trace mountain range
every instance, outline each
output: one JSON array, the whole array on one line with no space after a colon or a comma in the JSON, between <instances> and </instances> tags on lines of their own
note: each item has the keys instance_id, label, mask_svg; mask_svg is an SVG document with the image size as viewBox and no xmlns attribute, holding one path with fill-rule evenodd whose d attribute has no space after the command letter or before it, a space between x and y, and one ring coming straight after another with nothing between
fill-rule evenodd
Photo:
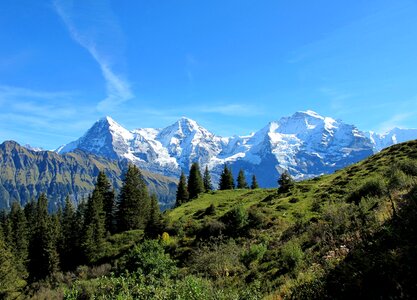
<instances>
[{"instance_id":1,"label":"mountain range","mask_svg":"<svg viewBox=\"0 0 417 300\"><path fill-rule=\"evenodd\" d=\"M202 168L208 167L216 184L224 164L230 165L235 176L241 167L248 178L254 173L262 187L274 187L280 173L286 170L297 180L308 178L332 172L363 159L390 145L417 138L417 129L405 129L395 128L384 134L360 131L357 127L329 117L324 117L312 111L304 111L271 122L257 132L244 136L220 137L199 125L196 121L183 117L168 127L160 129L150 128L143 128L128 130L109 117L105 117L99 120L79 139L56 149L57 153L64 154L78 149L90 153L111 159L126 160L135 164L144 170L172 177L178 177L181 171L187 173L192 162L198 162Z\"/></svg>"},{"instance_id":2,"label":"mountain range","mask_svg":"<svg viewBox=\"0 0 417 300\"><path fill-rule=\"evenodd\" d=\"M76 203L85 198L92 192L99 171L103 170L116 190L120 188L122 183L122 177L128 165L128 160L112 160L79 150L74 150L73 152L61 155L51 151L34 151L21 146L12 140L0 144L0 209L9 208L12 201L17 201L22 205L38 197L43 192L47 194L49 200L50 210L54 210L63 204L64 200L68 195ZM175 179L156 174L143 170L143 175L151 192L157 194L162 207L170 206L175 199L176 183Z\"/></svg>"}]
</instances>

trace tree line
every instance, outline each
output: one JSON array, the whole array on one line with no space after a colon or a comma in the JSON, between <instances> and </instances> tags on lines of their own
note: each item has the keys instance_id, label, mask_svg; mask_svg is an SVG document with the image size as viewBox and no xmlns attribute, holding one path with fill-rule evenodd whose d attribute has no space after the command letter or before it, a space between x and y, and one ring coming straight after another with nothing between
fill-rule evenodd
<instances>
[{"instance_id":1,"label":"tree line","mask_svg":"<svg viewBox=\"0 0 417 300\"><path fill-rule=\"evenodd\" d=\"M199 194L213 190L213 186L211 181L211 177L207 165L202 176L198 162L194 162L191 166L189 173L188 180L184 172L181 173L180 179L177 187L176 200L175 206L180 206L180 205L198 197ZM219 190L228 190L237 188L240 189L254 189L259 188L257 181L256 176L252 174L252 181L250 187L248 184L243 170L240 168L236 181L236 186L233 176L231 168L225 164L221 174L218 186Z\"/></svg>"},{"instance_id":2,"label":"tree line","mask_svg":"<svg viewBox=\"0 0 417 300\"><path fill-rule=\"evenodd\" d=\"M106 237L111 234L128 230L139 229L144 229L147 235L152 236L161 223L161 216L156 195L150 195L142 174L136 166L130 165L124 177L123 184L118 197L104 172L99 172L94 190L86 200L80 202L76 208L68 196L64 207L53 214L48 213L48 199L44 193L37 200L27 203L23 209L17 201L12 203L10 212L3 211L0 215L0 285L11 289L44 279L50 276L55 272L60 270L65 271L72 270L79 265L87 263L94 263L101 256ZM3 292L7 292L0 289L0 299Z\"/></svg>"}]
</instances>

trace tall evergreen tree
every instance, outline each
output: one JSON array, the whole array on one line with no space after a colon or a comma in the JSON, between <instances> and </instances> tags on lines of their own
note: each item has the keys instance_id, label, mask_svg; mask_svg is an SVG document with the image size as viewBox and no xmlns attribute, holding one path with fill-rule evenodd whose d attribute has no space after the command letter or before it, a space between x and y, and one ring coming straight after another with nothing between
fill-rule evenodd
<instances>
[{"instance_id":1,"label":"tall evergreen tree","mask_svg":"<svg viewBox=\"0 0 417 300\"><path fill-rule=\"evenodd\" d=\"M156 194L152 194L150 198L150 208L149 219L145 228L145 235L150 238L155 238L161 232L162 228L162 218L158 201Z\"/></svg>"},{"instance_id":2,"label":"tall evergreen tree","mask_svg":"<svg viewBox=\"0 0 417 300\"><path fill-rule=\"evenodd\" d=\"M19 275L19 273L14 264L14 259L13 255L10 251L5 242L2 230L0 230L0 299L17 299L21 293L21 289L25 286L25 282Z\"/></svg>"},{"instance_id":3,"label":"tall evergreen tree","mask_svg":"<svg viewBox=\"0 0 417 300\"><path fill-rule=\"evenodd\" d=\"M28 265L29 277L32 282L48 277L53 273L58 270L59 259L56 249L56 243L54 233L54 228L52 228L52 222L48 213L47 206L48 208L48 200L45 194L42 194L39 198L36 207L36 221L34 225L34 231L29 244L29 260Z\"/></svg>"},{"instance_id":4,"label":"tall evergreen tree","mask_svg":"<svg viewBox=\"0 0 417 300\"><path fill-rule=\"evenodd\" d=\"M191 166L189 175L188 180L188 187L189 199L193 199L198 197L199 194L204 192L204 186L198 162L194 162Z\"/></svg>"},{"instance_id":5,"label":"tall evergreen tree","mask_svg":"<svg viewBox=\"0 0 417 300\"><path fill-rule=\"evenodd\" d=\"M248 188L248 184L247 184L245 175L243 170L241 169L240 169L238 174L237 181L237 188L240 189L246 189Z\"/></svg>"},{"instance_id":6,"label":"tall evergreen tree","mask_svg":"<svg viewBox=\"0 0 417 300\"><path fill-rule=\"evenodd\" d=\"M79 261L78 254L76 249L77 243L77 234L75 209L68 195L65 200L65 206L63 210L62 217L61 225L62 231L62 238L58 248L60 255L61 266L63 270L70 270L75 267L77 262Z\"/></svg>"},{"instance_id":7,"label":"tall evergreen tree","mask_svg":"<svg viewBox=\"0 0 417 300\"><path fill-rule=\"evenodd\" d=\"M225 164L222 172L220 177L219 188L221 190L235 189L234 188L234 181L231 169Z\"/></svg>"},{"instance_id":8,"label":"tall evergreen tree","mask_svg":"<svg viewBox=\"0 0 417 300\"><path fill-rule=\"evenodd\" d=\"M186 202L189 200L189 196L187 184L187 180L185 175L183 171L181 174L177 188L176 197L176 202L175 206L177 207Z\"/></svg>"},{"instance_id":9,"label":"tall evergreen tree","mask_svg":"<svg viewBox=\"0 0 417 300\"><path fill-rule=\"evenodd\" d=\"M252 178L251 189L255 189L259 188L259 186L255 175L253 173Z\"/></svg>"},{"instance_id":10,"label":"tall evergreen tree","mask_svg":"<svg viewBox=\"0 0 417 300\"><path fill-rule=\"evenodd\" d=\"M9 219L11 227L11 234L10 239L12 252L16 258L16 262L17 268L21 274L25 274L26 270L25 266L27 261L28 251L29 236L28 235L28 227L25 215L23 210L18 202L13 202L9 216Z\"/></svg>"},{"instance_id":11,"label":"tall evergreen tree","mask_svg":"<svg viewBox=\"0 0 417 300\"><path fill-rule=\"evenodd\" d=\"M208 169L208 166L206 165L203 177L203 181L204 189L206 193L212 190L213 188L211 180L211 176Z\"/></svg>"},{"instance_id":12,"label":"tall evergreen tree","mask_svg":"<svg viewBox=\"0 0 417 300\"><path fill-rule=\"evenodd\" d=\"M294 185L294 181L290 175L288 171L284 171L280 176L280 177L278 180L279 189L277 190L280 192L288 192L290 188Z\"/></svg>"},{"instance_id":13,"label":"tall evergreen tree","mask_svg":"<svg viewBox=\"0 0 417 300\"><path fill-rule=\"evenodd\" d=\"M89 262L94 262L99 256L103 248L105 235L105 214L103 210L103 197L99 190L96 188L93 192L89 199L87 203L87 208L85 218L83 234L82 245L84 252L85 256Z\"/></svg>"},{"instance_id":14,"label":"tall evergreen tree","mask_svg":"<svg viewBox=\"0 0 417 300\"><path fill-rule=\"evenodd\" d=\"M118 230L122 231L134 229L143 229L148 221L149 213L150 199L147 187L140 170L135 165L130 165L127 170L119 196L118 217Z\"/></svg>"},{"instance_id":15,"label":"tall evergreen tree","mask_svg":"<svg viewBox=\"0 0 417 300\"><path fill-rule=\"evenodd\" d=\"M105 227L108 232L112 233L115 229L115 206L116 208L115 201L115 193L107 177L103 171L100 171L97 180L96 186L95 188L99 191L102 196L103 200L103 209L105 213Z\"/></svg>"}]
</instances>

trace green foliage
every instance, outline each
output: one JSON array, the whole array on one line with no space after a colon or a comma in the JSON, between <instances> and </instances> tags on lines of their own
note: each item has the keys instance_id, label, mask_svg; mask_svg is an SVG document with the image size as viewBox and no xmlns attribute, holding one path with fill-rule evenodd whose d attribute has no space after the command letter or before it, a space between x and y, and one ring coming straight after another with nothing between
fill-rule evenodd
<instances>
[{"instance_id":1,"label":"green foliage","mask_svg":"<svg viewBox=\"0 0 417 300\"><path fill-rule=\"evenodd\" d=\"M156 238L162 231L164 226L158 202L157 196L153 193L150 198L151 203L150 204L150 210L149 219L146 225L145 230L145 235L149 238Z\"/></svg>"},{"instance_id":2,"label":"green foliage","mask_svg":"<svg viewBox=\"0 0 417 300\"><path fill-rule=\"evenodd\" d=\"M197 198L199 194L204 192L205 190L200 170L198 162L194 162L191 166L189 175L188 180L188 187L189 199L193 199Z\"/></svg>"},{"instance_id":3,"label":"green foliage","mask_svg":"<svg viewBox=\"0 0 417 300\"><path fill-rule=\"evenodd\" d=\"M358 205L362 198L367 197L377 196L378 197L384 195L386 188L383 177L377 176L379 177L373 177L366 180L349 194L347 197L347 201L349 202L353 202Z\"/></svg>"},{"instance_id":4,"label":"green foliage","mask_svg":"<svg viewBox=\"0 0 417 300\"><path fill-rule=\"evenodd\" d=\"M251 264L257 263L262 259L265 254L267 250L267 247L263 244L254 244L249 246L249 248L242 253L241 260L246 267L249 268Z\"/></svg>"},{"instance_id":5,"label":"green foliage","mask_svg":"<svg viewBox=\"0 0 417 300\"><path fill-rule=\"evenodd\" d=\"M281 193L284 193L289 191L292 186L294 185L294 181L290 175L288 171L284 171L280 176L280 177L278 180L279 189L277 190Z\"/></svg>"},{"instance_id":6,"label":"green foliage","mask_svg":"<svg viewBox=\"0 0 417 300\"><path fill-rule=\"evenodd\" d=\"M255 189L259 188L259 184L258 186L257 180L255 175L252 176L251 189Z\"/></svg>"},{"instance_id":7,"label":"green foliage","mask_svg":"<svg viewBox=\"0 0 417 300\"><path fill-rule=\"evenodd\" d=\"M15 260L14 257L7 246L6 246L2 232L0 231L0 299L16 299L21 293L22 289L25 285L25 281L20 277L17 269L14 264Z\"/></svg>"},{"instance_id":8,"label":"green foliage","mask_svg":"<svg viewBox=\"0 0 417 300\"><path fill-rule=\"evenodd\" d=\"M299 243L293 240L292 240L283 245L281 249L281 258L283 262L284 267L285 267L290 270L292 270L298 266L302 261L304 256L304 254Z\"/></svg>"},{"instance_id":9,"label":"green foliage","mask_svg":"<svg viewBox=\"0 0 417 300\"><path fill-rule=\"evenodd\" d=\"M177 207L186 202L189 200L189 196L187 184L187 180L185 175L183 171L181 174L177 188L176 197L176 201L175 206Z\"/></svg>"},{"instance_id":10,"label":"green foliage","mask_svg":"<svg viewBox=\"0 0 417 300\"><path fill-rule=\"evenodd\" d=\"M115 230L115 212L116 208L115 197L115 193L107 177L103 171L100 171L97 178L97 182L94 188L101 194L102 198L103 206L103 210L105 214L105 227L106 231L113 233Z\"/></svg>"},{"instance_id":11,"label":"green foliage","mask_svg":"<svg viewBox=\"0 0 417 300\"><path fill-rule=\"evenodd\" d=\"M126 271L138 275L143 275L150 279L160 279L173 277L177 271L175 263L165 251L161 244L156 240L145 240L144 242L137 246L132 250L122 259L122 263L119 267L119 272L123 273Z\"/></svg>"},{"instance_id":12,"label":"green foliage","mask_svg":"<svg viewBox=\"0 0 417 300\"><path fill-rule=\"evenodd\" d=\"M234 189L235 185L234 186L234 181L231 169L230 169L225 163L224 168L220 176L219 187L220 190L225 190Z\"/></svg>"},{"instance_id":13,"label":"green foliage","mask_svg":"<svg viewBox=\"0 0 417 300\"><path fill-rule=\"evenodd\" d=\"M211 240L205 243L200 244L199 246L191 255L189 266L194 273L203 275L204 276L208 276L214 279L227 277L236 276L244 271L244 267L240 260L241 254L241 248L232 238L224 242L221 238L216 240Z\"/></svg>"},{"instance_id":14,"label":"green foliage","mask_svg":"<svg viewBox=\"0 0 417 300\"><path fill-rule=\"evenodd\" d=\"M211 180L211 176L208 169L208 168L207 164L203 175L203 180L204 190L206 193L212 190L213 188Z\"/></svg>"},{"instance_id":15,"label":"green foliage","mask_svg":"<svg viewBox=\"0 0 417 300\"><path fill-rule=\"evenodd\" d=\"M242 232L248 224L249 222L248 213L246 209L242 206L241 205L237 205L224 215L222 218L227 227L227 229L230 235L231 234L242 233Z\"/></svg>"},{"instance_id":16,"label":"green foliage","mask_svg":"<svg viewBox=\"0 0 417 300\"><path fill-rule=\"evenodd\" d=\"M240 169L238 174L237 181L237 188L240 189L245 189L249 188L248 184L247 184L245 175L243 169Z\"/></svg>"},{"instance_id":17,"label":"green foliage","mask_svg":"<svg viewBox=\"0 0 417 300\"><path fill-rule=\"evenodd\" d=\"M148 190L145 182L141 173L137 167L133 165L130 165L126 173L121 190L120 189L117 224L119 232L120 231L135 229L143 229L148 221L149 215L149 208L150 202Z\"/></svg>"},{"instance_id":18,"label":"green foliage","mask_svg":"<svg viewBox=\"0 0 417 300\"><path fill-rule=\"evenodd\" d=\"M35 281L40 280L52 275L58 269L59 259L56 249L56 236L55 236L51 218L48 214L47 208L48 206L48 201L45 195L43 193L39 198L37 203L35 220L33 233L30 240L29 247L29 257L28 268L30 281Z\"/></svg>"}]
</instances>

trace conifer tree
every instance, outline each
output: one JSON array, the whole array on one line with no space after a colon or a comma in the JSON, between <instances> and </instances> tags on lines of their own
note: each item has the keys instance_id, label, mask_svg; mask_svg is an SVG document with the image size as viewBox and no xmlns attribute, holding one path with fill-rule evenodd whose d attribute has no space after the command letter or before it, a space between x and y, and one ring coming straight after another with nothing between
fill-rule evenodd
<instances>
[{"instance_id":1,"label":"conifer tree","mask_svg":"<svg viewBox=\"0 0 417 300\"><path fill-rule=\"evenodd\" d=\"M63 270L69 270L73 268L78 259L76 254L78 254L76 250L77 242L77 236L76 219L75 210L71 200L67 195L65 202L65 206L63 210L62 217L61 225L62 231L62 237L61 242L58 246L61 260L61 266Z\"/></svg>"},{"instance_id":2,"label":"conifer tree","mask_svg":"<svg viewBox=\"0 0 417 300\"><path fill-rule=\"evenodd\" d=\"M211 180L211 176L208 169L208 168L207 164L206 166L203 177L203 181L204 189L206 193L212 190L213 188Z\"/></svg>"},{"instance_id":3,"label":"conifer tree","mask_svg":"<svg viewBox=\"0 0 417 300\"><path fill-rule=\"evenodd\" d=\"M177 207L186 202L189 200L189 197L187 185L187 180L185 175L184 172L182 172L180 178L177 188L176 197L176 202L175 206Z\"/></svg>"},{"instance_id":4,"label":"conifer tree","mask_svg":"<svg viewBox=\"0 0 417 300\"><path fill-rule=\"evenodd\" d=\"M197 198L200 193L204 192L204 186L198 162L194 162L191 166L189 175L188 180L188 187L189 199L192 199Z\"/></svg>"},{"instance_id":5,"label":"conifer tree","mask_svg":"<svg viewBox=\"0 0 417 300\"><path fill-rule=\"evenodd\" d=\"M54 234L54 230L52 227L52 222L48 214L48 200L45 194L41 194L36 205L36 221L34 225L34 231L29 244L29 260L28 265L29 277L32 282L46 278L58 270L59 259L56 249L56 243Z\"/></svg>"},{"instance_id":6,"label":"conifer tree","mask_svg":"<svg viewBox=\"0 0 417 300\"><path fill-rule=\"evenodd\" d=\"M10 247L16 259L17 268L21 274L25 274L26 270L25 266L27 261L28 251L29 236L28 235L28 227L25 215L23 210L18 202L13 202L9 216L9 220L11 227L11 233L10 240L11 244Z\"/></svg>"},{"instance_id":7,"label":"conifer tree","mask_svg":"<svg viewBox=\"0 0 417 300\"><path fill-rule=\"evenodd\" d=\"M294 185L294 182L288 171L284 171L278 180L279 189L277 190L280 192L288 192L290 188Z\"/></svg>"},{"instance_id":8,"label":"conifer tree","mask_svg":"<svg viewBox=\"0 0 417 300\"><path fill-rule=\"evenodd\" d=\"M150 208L149 219L145 228L145 233L147 237L151 238L155 238L160 232L162 228L162 219L157 197L156 194L152 194L150 198Z\"/></svg>"},{"instance_id":9,"label":"conifer tree","mask_svg":"<svg viewBox=\"0 0 417 300\"><path fill-rule=\"evenodd\" d=\"M252 178L251 189L255 189L259 188L259 186L255 175L253 174Z\"/></svg>"},{"instance_id":10,"label":"conifer tree","mask_svg":"<svg viewBox=\"0 0 417 300\"><path fill-rule=\"evenodd\" d=\"M247 189L248 187L248 183L247 185L245 174L244 176L244 171L241 169L240 169L238 174L237 181L237 188L240 189Z\"/></svg>"},{"instance_id":11,"label":"conifer tree","mask_svg":"<svg viewBox=\"0 0 417 300\"><path fill-rule=\"evenodd\" d=\"M104 244L105 232L105 214L103 210L103 197L99 190L96 188L93 192L89 199L87 203L83 233L82 245L84 254L88 261L94 262L100 254Z\"/></svg>"},{"instance_id":12,"label":"conifer tree","mask_svg":"<svg viewBox=\"0 0 417 300\"><path fill-rule=\"evenodd\" d=\"M221 190L235 189L234 188L234 181L231 169L230 170L226 164L225 165L220 177L219 188Z\"/></svg>"},{"instance_id":13,"label":"conifer tree","mask_svg":"<svg viewBox=\"0 0 417 300\"><path fill-rule=\"evenodd\" d=\"M25 286L25 282L19 275L19 273L14 264L14 258L8 247L6 245L3 234L0 227L0 299L17 299L21 293L21 289Z\"/></svg>"},{"instance_id":14,"label":"conifer tree","mask_svg":"<svg viewBox=\"0 0 417 300\"><path fill-rule=\"evenodd\" d=\"M143 229L147 223L149 215L150 198L146 184L140 171L136 166L130 165L127 170L119 196L118 217L118 230L121 231L136 229Z\"/></svg>"},{"instance_id":15,"label":"conifer tree","mask_svg":"<svg viewBox=\"0 0 417 300\"><path fill-rule=\"evenodd\" d=\"M114 232L114 228L115 218L114 214L115 212L115 193L107 177L103 171L100 171L97 179L97 183L95 188L101 193L103 200L103 209L105 213L105 227L107 231L111 233Z\"/></svg>"}]
</instances>

